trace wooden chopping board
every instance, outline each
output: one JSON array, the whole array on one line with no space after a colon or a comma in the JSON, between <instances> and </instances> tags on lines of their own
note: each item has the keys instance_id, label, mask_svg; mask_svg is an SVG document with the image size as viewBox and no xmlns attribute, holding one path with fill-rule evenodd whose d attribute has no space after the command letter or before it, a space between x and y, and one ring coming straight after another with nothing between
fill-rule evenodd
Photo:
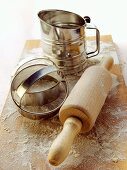
<instances>
[{"instance_id":1,"label":"wooden chopping board","mask_svg":"<svg viewBox=\"0 0 127 170\"><path fill-rule=\"evenodd\" d=\"M75 140L71 150L68 157L63 164L57 167L53 167L49 165L47 161L47 157L48 151L52 142L56 137L56 135L60 132L62 127L59 121L57 116L51 119L37 121L28 119L19 114L16 107L13 102L9 93L7 100L6 100L4 108L0 118L0 170L38 170L36 169L43 170L95 170L127 170L127 89L125 85L120 67L117 63L112 69L111 72L117 76L113 76L113 86L104 106L99 116L93 129L89 133L85 134L80 134ZM40 44L40 40L27 40L22 56L28 52L32 49L38 48ZM101 42L108 43L112 43L112 39L111 36L101 36Z\"/></svg>"}]
</instances>

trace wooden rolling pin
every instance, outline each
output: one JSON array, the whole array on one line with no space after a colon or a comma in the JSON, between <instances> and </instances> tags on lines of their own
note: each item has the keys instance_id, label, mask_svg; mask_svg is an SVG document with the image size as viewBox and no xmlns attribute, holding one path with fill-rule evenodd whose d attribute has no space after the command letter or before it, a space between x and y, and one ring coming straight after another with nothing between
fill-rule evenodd
<instances>
[{"instance_id":1,"label":"wooden rolling pin","mask_svg":"<svg viewBox=\"0 0 127 170\"><path fill-rule=\"evenodd\" d=\"M104 103L112 84L112 78L109 71L108 70L112 67L113 61L114 60L110 57L106 57L101 64L102 65L97 65L89 67L83 74L72 90L59 112L59 118L63 125L64 123L63 129L59 135L57 137L53 143L51 147L49 152L48 159L49 163L55 166L56 166L63 162L67 156L69 152L74 139L79 132L87 132L91 130L91 129L94 125L98 115Z\"/></svg>"}]
</instances>

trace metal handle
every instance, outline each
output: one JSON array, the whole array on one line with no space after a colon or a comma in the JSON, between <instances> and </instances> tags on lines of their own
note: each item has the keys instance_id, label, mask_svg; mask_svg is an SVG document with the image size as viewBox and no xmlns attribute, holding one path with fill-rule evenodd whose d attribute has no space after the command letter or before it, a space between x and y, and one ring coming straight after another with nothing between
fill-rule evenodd
<instances>
[{"instance_id":1,"label":"metal handle","mask_svg":"<svg viewBox=\"0 0 127 170\"><path fill-rule=\"evenodd\" d=\"M95 51L88 52L88 54L86 51L87 57L88 58L90 58L96 56L98 53L99 55L100 47L100 33L98 29L95 25L91 24L90 23L90 18L88 16L84 17L84 18L86 22L86 29L95 29L96 31L96 47Z\"/></svg>"}]
</instances>

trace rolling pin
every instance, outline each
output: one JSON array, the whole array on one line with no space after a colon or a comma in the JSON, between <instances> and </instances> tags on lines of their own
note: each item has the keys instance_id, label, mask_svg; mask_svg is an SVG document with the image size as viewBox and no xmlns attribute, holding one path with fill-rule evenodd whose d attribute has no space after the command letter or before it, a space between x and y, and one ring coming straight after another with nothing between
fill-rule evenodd
<instances>
[{"instance_id":1,"label":"rolling pin","mask_svg":"<svg viewBox=\"0 0 127 170\"><path fill-rule=\"evenodd\" d=\"M64 124L63 128L61 132L54 141L49 151L48 158L49 163L55 166L56 166L63 162L67 156L71 148L74 139L79 132L87 132L91 130L91 129L94 125L98 115L99 114L109 92L112 84L112 78L109 71L113 64L113 60L112 57L107 57L105 58L104 58L100 65L95 65L88 68L85 71L72 90L59 112L59 118L62 124Z\"/></svg>"}]
</instances>

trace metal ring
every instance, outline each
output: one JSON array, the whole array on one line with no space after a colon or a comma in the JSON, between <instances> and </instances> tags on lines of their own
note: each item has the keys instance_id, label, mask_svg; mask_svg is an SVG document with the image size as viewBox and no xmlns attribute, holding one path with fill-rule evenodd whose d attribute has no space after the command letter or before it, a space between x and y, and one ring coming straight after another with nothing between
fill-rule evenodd
<instances>
[{"instance_id":1,"label":"metal ring","mask_svg":"<svg viewBox=\"0 0 127 170\"><path fill-rule=\"evenodd\" d=\"M25 80L20 84L16 90L17 95L18 95L17 99L19 100L18 102L19 104L21 100L24 95L33 84L41 78L48 74L52 72L57 71L56 67L52 66L49 66L45 67L35 72L31 75ZM14 84L13 82L16 80L17 76L17 75L16 75L12 82L12 85ZM21 73L20 71L18 75L20 74ZM13 90L13 85L12 88Z\"/></svg>"},{"instance_id":2,"label":"metal ring","mask_svg":"<svg viewBox=\"0 0 127 170\"><path fill-rule=\"evenodd\" d=\"M11 92L12 98L16 105L18 106L20 113L26 117L33 119L47 118L55 115L57 113L55 113L60 107L62 105L68 94L68 90L66 81L62 79L58 74L56 78L52 77L54 76L46 75L50 73L56 72L58 71L56 67L52 65L48 66L47 66L36 71L31 75L23 81L16 85L17 77L20 77L20 75L24 69L17 73L12 81L11 86ZM53 107L47 111L44 111L42 108L41 112L36 111L32 111L27 108L27 110L25 105L29 103L27 101L28 97L31 97L31 101L35 96L36 100L38 98L34 95L41 96L41 103L39 99L35 102L40 108L42 103L43 107L44 105L47 107L56 100L60 97L60 93L64 93L64 95L61 101L59 101L55 107ZM43 91L39 91L35 93L29 93L28 91L29 89L34 83L43 78L44 80L44 77L51 80L55 82L56 84L48 89L47 89ZM48 99L49 95L47 94L50 94L55 95L51 98L53 99ZM26 99L22 101L22 100L25 95ZM26 68L25 69L31 68L30 67L30 66ZM44 101L48 101L47 103ZM40 103L37 102L39 101Z\"/></svg>"},{"instance_id":3,"label":"metal ring","mask_svg":"<svg viewBox=\"0 0 127 170\"><path fill-rule=\"evenodd\" d=\"M54 101L50 103L44 105L44 109L42 105L42 112L38 111L38 107L37 109L36 107L37 111L28 110L30 109L29 106L27 111L27 108L23 107L23 106L19 108L19 112L24 116L28 118L36 120L36 119L40 119L44 118L45 119L50 118L57 114L58 113L58 109L61 107L68 95L68 91L66 82L65 81L61 82L63 81L59 82L61 83L61 86L63 86L61 89L63 88L63 91L61 90L59 98L61 98L61 101L57 102L57 103L55 106L56 101ZM64 93L64 96L62 96L62 94L63 92ZM47 109L51 108L50 109L50 110ZM41 106L40 109L41 111ZM49 111L46 111L47 110Z\"/></svg>"},{"instance_id":4,"label":"metal ring","mask_svg":"<svg viewBox=\"0 0 127 170\"><path fill-rule=\"evenodd\" d=\"M26 105L41 106L45 104L53 101L56 100L59 95L60 90L59 89L59 84L60 82L56 79L53 77L49 75L47 75L38 80L27 90L26 91L23 96L22 95L19 105L20 103L20 107L22 105ZM43 87L43 81L46 81L53 82L53 85L49 88L47 90L47 88L43 90L41 89L40 88L33 91L33 87L31 92L31 90L30 90L32 86L34 86L35 83L37 87L38 86L41 84ZM18 89L17 92L18 94Z\"/></svg>"},{"instance_id":5,"label":"metal ring","mask_svg":"<svg viewBox=\"0 0 127 170\"><path fill-rule=\"evenodd\" d=\"M22 67L26 65L26 64L28 64L33 61L34 61L34 65L33 63L34 66L35 64L38 60L41 60L41 66L43 62L44 67L45 66L46 66L50 64L51 65L55 65L57 67L55 63L51 60L49 58L43 57L35 57L37 58L33 57L29 57L27 58L26 58L20 61L14 70L13 69L12 77L14 77L17 73L23 69ZM28 66L24 67L26 68ZM31 64L30 66L32 66Z\"/></svg>"}]
</instances>

